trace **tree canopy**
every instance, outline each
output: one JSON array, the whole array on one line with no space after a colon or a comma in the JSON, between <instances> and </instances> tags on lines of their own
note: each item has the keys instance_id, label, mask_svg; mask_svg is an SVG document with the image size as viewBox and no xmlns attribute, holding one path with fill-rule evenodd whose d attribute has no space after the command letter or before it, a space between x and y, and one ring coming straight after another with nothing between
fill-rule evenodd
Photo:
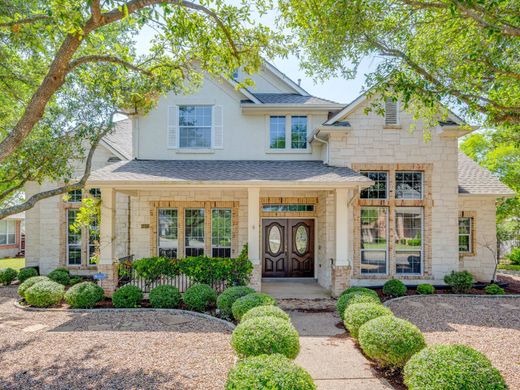
<instances>
[{"instance_id":1,"label":"tree canopy","mask_svg":"<svg viewBox=\"0 0 520 390\"><path fill-rule=\"evenodd\" d=\"M170 0L0 0L0 134L0 218L30 208L38 200L82 187L88 176L93 149L104 134L111 130L114 113L145 113L153 107L159 97L167 92L186 92L199 85L205 74L215 77L230 77L238 67L251 74L259 68L262 56L271 57L276 53L284 53L279 36L266 27L258 24L251 15L254 10L262 13L269 4L255 0L255 9L246 1L232 6L221 0L186 1ZM6 207L5 203L29 181L50 181L67 183L49 192L37 194L20 205ZM156 32L145 55L136 54L136 36L145 26ZM87 158L86 169L81 180L72 183L73 161Z\"/></svg>"},{"instance_id":2,"label":"tree canopy","mask_svg":"<svg viewBox=\"0 0 520 390\"><path fill-rule=\"evenodd\" d=\"M280 0L281 22L292 31L297 41L297 51L307 72L319 79L337 75L353 77L362 59L371 56L379 57L376 69L367 76L367 86L371 93L401 99L407 108L432 119L438 110L438 101L454 108L469 120L482 124L520 129L520 2L516 0L357 0L346 1L326 0Z\"/></svg>"}]
</instances>

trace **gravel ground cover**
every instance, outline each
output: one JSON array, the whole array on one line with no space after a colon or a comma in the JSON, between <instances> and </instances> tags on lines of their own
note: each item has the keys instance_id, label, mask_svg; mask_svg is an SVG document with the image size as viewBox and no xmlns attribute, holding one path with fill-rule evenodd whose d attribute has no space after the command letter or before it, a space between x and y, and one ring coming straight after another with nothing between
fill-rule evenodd
<instances>
[{"instance_id":1,"label":"gravel ground cover","mask_svg":"<svg viewBox=\"0 0 520 390\"><path fill-rule=\"evenodd\" d=\"M520 298L506 297L495 298L477 297L461 297L445 295L417 296L388 302L388 306L398 317L406 319L418 326L424 334L428 344L437 344L441 343L452 344L462 343L471 346L484 353L502 373L511 389L520 389Z\"/></svg>"},{"instance_id":2,"label":"gravel ground cover","mask_svg":"<svg viewBox=\"0 0 520 390\"><path fill-rule=\"evenodd\" d=\"M223 324L207 319L190 315L140 311L110 312L99 310L85 312L49 311L37 312L21 310L15 307L16 287L0 287L0 390L19 389L223 389L228 371L233 365L234 357L230 344L231 330Z\"/></svg>"}]
</instances>

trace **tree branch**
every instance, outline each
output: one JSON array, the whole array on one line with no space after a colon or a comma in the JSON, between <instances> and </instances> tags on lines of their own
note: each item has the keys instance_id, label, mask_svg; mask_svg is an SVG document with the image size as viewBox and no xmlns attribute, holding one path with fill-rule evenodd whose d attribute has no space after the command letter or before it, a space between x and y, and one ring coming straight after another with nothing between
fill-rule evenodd
<instances>
[{"instance_id":1,"label":"tree branch","mask_svg":"<svg viewBox=\"0 0 520 390\"><path fill-rule=\"evenodd\" d=\"M92 16L93 20L97 22L101 19L101 10L100 1L98 0L92 0L91 6Z\"/></svg>"},{"instance_id":2,"label":"tree branch","mask_svg":"<svg viewBox=\"0 0 520 390\"><path fill-rule=\"evenodd\" d=\"M33 23L39 20L42 20L49 19L49 15L36 15L18 20L14 20L9 22L0 23L0 28L6 27L10 27L21 24L28 24Z\"/></svg>"},{"instance_id":3,"label":"tree branch","mask_svg":"<svg viewBox=\"0 0 520 390\"><path fill-rule=\"evenodd\" d=\"M14 192L22 188L24 184L25 184L27 180L25 179L21 181L21 182L10 188L9 188L1 193L0 194L0 203Z\"/></svg>"},{"instance_id":4,"label":"tree branch","mask_svg":"<svg viewBox=\"0 0 520 390\"><path fill-rule=\"evenodd\" d=\"M80 57L70 62L68 68L68 72L72 71L75 68L83 64L91 62L106 62L119 64L134 71L139 72L151 77L153 76L153 73L147 70L126 61L120 58L114 56L92 55Z\"/></svg>"}]
</instances>

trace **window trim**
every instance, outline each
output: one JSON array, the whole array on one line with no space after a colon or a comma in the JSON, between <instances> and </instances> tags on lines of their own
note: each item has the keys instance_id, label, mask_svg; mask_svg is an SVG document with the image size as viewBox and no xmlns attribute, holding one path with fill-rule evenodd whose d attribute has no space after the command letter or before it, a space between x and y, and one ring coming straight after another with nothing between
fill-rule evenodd
<instances>
[{"instance_id":1,"label":"window trim","mask_svg":"<svg viewBox=\"0 0 520 390\"><path fill-rule=\"evenodd\" d=\"M420 250L414 249L397 249L397 233L395 233L394 241L395 249L395 261L397 258L397 253L410 252L420 252L421 256L420 264L421 266L421 273L413 273L405 272L397 273L397 262L395 265L395 275L414 276L420 276L424 275L424 266L425 262L424 255L424 227L425 211L423 206L397 206L394 210L395 215L394 218L395 224L397 224L397 214L399 209L419 209L421 217L421 246ZM396 226L394 226L394 230L396 230Z\"/></svg>"},{"instance_id":2,"label":"window trim","mask_svg":"<svg viewBox=\"0 0 520 390\"><path fill-rule=\"evenodd\" d=\"M389 207L383 206L361 206L360 209L360 217L359 221L360 235L361 233L360 240L360 274L364 276L371 275L389 275L389 215L390 211ZM369 273L363 272L362 266L363 264L363 253L372 251L373 252L383 252L383 250L377 249L370 249L362 248L362 242L363 244L362 235L362 213L363 209L385 209L386 242L385 257L385 273L376 272L378 273Z\"/></svg>"},{"instance_id":3,"label":"window trim","mask_svg":"<svg viewBox=\"0 0 520 390\"><path fill-rule=\"evenodd\" d=\"M229 207L213 207L215 208L211 208L210 232L211 242L211 252L210 254L212 258L213 256L213 249L228 249L229 247L230 255L230 259L231 257L233 245L233 209ZM213 212L217 210L228 210L230 214L229 223L230 221L230 228L229 226L230 235L229 246L215 246L213 243L213 232L214 234L213 225Z\"/></svg>"},{"instance_id":4,"label":"window trim","mask_svg":"<svg viewBox=\"0 0 520 390\"><path fill-rule=\"evenodd\" d=\"M177 112L178 112L178 128L177 141L178 149L182 151L192 150L197 151L203 151L212 150L214 147L214 104L179 104ZM209 107L211 115L211 124L208 126L182 126L180 118L181 116L180 112L182 107ZM210 145L201 147L195 146L181 146L181 129L184 128L201 128L201 127L210 129Z\"/></svg>"},{"instance_id":5,"label":"window trim","mask_svg":"<svg viewBox=\"0 0 520 390\"><path fill-rule=\"evenodd\" d=\"M413 201L420 201L424 200L424 171L418 170L395 170L394 179L395 184L394 193L394 197L395 199L400 201L404 200ZM399 173L420 173L421 175L421 194L420 198L399 198L398 196L398 192L397 188L398 184L397 175Z\"/></svg>"},{"instance_id":6,"label":"window trim","mask_svg":"<svg viewBox=\"0 0 520 390\"><path fill-rule=\"evenodd\" d=\"M460 240L458 244L459 246L459 254L464 255L470 255L474 253L474 246L473 242L474 230L473 232L474 226L474 217L472 216L459 216L458 220L459 222L459 226L458 237L459 241L461 236L467 236L468 238L468 250L461 250L460 247ZM468 233L465 233L461 234L460 231L460 220L461 220L466 218L469 222Z\"/></svg>"}]
</instances>

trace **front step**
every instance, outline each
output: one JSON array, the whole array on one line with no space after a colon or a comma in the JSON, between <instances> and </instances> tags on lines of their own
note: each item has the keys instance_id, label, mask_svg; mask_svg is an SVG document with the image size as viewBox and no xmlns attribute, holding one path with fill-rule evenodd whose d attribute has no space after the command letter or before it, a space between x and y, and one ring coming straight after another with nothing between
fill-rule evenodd
<instances>
[{"instance_id":1,"label":"front step","mask_svg":"<svg viewBox=\"0 0 520 390\"><path fill-rule=\"evenodd\" d=\"M335 310L336 300L329 298L325 298L321 299L278 299L278 304L281 309L291 311L316 312L334 312Z\"/></svg>"}]
</instances>

